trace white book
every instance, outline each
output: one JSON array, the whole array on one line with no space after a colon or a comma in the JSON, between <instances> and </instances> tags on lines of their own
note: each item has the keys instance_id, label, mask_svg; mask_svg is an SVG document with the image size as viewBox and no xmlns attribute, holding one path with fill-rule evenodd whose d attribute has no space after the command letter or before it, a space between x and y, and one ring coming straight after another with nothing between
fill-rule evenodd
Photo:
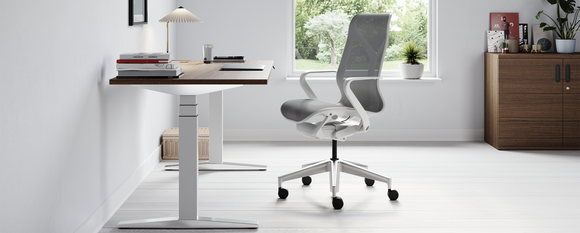
<instances>
[{"instance_id":1,"label":"white book","mask_svg":"<svg viewBox=\"0 0 580 233\"><path fill-rule=\"evenodd\" d=\"M169 63L118 63L116 64L117 68L117 70L141 70L145 69L150 70L160 70L171 69L175 69L180 67L180 65L179 61L173 61Z\"/></svg>"},{"instance_id":2,"label":"white book","mask_svg":"<svg viewBox=\"0 0 580 233\"><path fill-rule=\"evenodd\" d=\"M147 52L143 52L141 53L126 53L120 54L120 59L141 59L145 60L150 59L170 59L170 53L156 52L151 52L153 53Z\"/></svg>"},{"instance_id":3,"label":"white book","mask_svg":"<svg viewBox=\"0 0 580 233\"><path fill-rule=\"evenodd\" d=\"M501 45L504 41L504 31L487 31L487 40L488 52L501 52Z\"/></svg>"}]
</instances>

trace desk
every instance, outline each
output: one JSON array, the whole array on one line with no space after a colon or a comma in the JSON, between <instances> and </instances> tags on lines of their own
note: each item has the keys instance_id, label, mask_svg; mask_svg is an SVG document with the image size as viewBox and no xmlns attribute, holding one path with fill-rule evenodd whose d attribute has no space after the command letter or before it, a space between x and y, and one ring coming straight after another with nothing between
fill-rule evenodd
<instances>
[{"instance_id":1,"label":"desk","mask_svg":"<svg viewBox=\"0 0 580 233\"><path fill-rule=\"evenodd\" d=\"M126 85L180 96L179 111L179 126L180 130L179 145L180 163L179 176L179 217L170 218L148 219L128 221L123 221L118 224L119 228L258 228L258 222L250 221L204 217L198 216L198 199L197 190L198 169L202 167L198 162L198 128L197 95L210 93L210 113L213 117L210 121L210 166L225 167L256 167L260 170L265 170L265 166L227 163L222 162L223 142L223 95L222 91L244 85L263 85L267 84L273 65L273 61L247 61L246 64L261 64L265 65L264 71L223 71L219 70L224 63L205 64L201 61L192 61L180 64L185 75L178 79L156 78L141 79L137 78L114 78L109 81L109 85ZM215 154L212 161L212 150ZM223 170L238 170L227 168Z\"/></svg>"}]
</instances>

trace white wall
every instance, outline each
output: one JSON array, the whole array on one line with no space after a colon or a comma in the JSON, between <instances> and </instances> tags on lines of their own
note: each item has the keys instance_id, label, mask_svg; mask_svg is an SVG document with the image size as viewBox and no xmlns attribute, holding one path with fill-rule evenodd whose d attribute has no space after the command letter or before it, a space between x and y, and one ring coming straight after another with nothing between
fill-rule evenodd
<instances>
[{"instance_id":1,"label":"white wall","mask_svg":"<svg viewBox=\"0 0 580 233\"><path fill-rule=\"evenodd\" d=\"M176 97L129 87L109 86L107 81L115 75L114 62L119 53L135 51L165 51L165 25L156 21L176 8L175 1L149 0L150 23L142 26L127 27L127 2L110 0L96 1L47 1L33 0L24 2L4 1L0 10L0 181L0 227L3 232L74 232L100 210L125 180L132 176L158 147L161 134L166 128L176 125ZM387 103L386 111L372 118L373 128L367 135L380 140L467 140L483 138L483 55L490 12L520 12L520 22L535 23L534 14L541 9L553 9L546 2L523 0L453 1L439 0L439 74L445 81L438 83L384 83L382 87ZM176 0L202 19L204 23L171 25L170 45L176 59L200 59L202 43L214 43L216 55L243 54L249 59L275 59L275 67L268 86L251 86L225 91L225 119L226 137L234 138L244 133L250 133L270 139L302 139L290 121L284 120L279 111L280 104L289 99L304 97L297 82L285 82L290 57L286 48L289 38L291 6L286 0L246 0L194 1ZM319 82L312 84L321 97L333 101L339 100L333 83ZM202 97L201 124L207 124L206 98ZM114 207L104 212L115 212Z\"/></svg>"},{"instance_id":2,"label":"white wall","mask_svg":"<svg viewBox=\"0 0 580 233\"><path fill-rule=\"evenodd\" d=\"M165 25L156 21L175 8L175 1L149 0L150 24L128 27L128 5L126 0L77 1L65 0L49 1L33 0L29 1L3 1L0 10L0 166L0 232L73 232L83 225L97 226L101 223L87 223L97 210L112 214L116 210L103 206L121 185L129 177L158 149L161 134L166 128L176 125L176 97L138 89L132 87L110 86L107 81L116 75L115 62L119 53L142 51L165 51Z\"/></svg>"},{"instance_id":3,"label":"white wall","mask_svg":"<svg viewBox=\"0 0 580 233\"><path fill-rule=\"evenodd\" d=\"M486 32L489 28L489 12L520 12L520 23L540 24L534 17L537 12L544 9L551 14L555 13L554 7L543 1L515 0L509 1L498 0L475 1L438 0L438 49L438 72L443 81L438 83L383 83L381 87L386 101L386 108L384 112L371 118L371 130L366 134L354 136L353 140L483 140L484 116L484 65L483 54L486 50ZM288 54L287 45L291 37L290 30L291 1L253 0L239 1L233 0L211 1L197 1L177 0L178 5L182 5L203 19L203 23L177 25L177 56L182 59L200 60L202 53L201 44L208 43L214 44L214 54L219 55L244 55L249 59L274 59L276 69L271 73L269 86L250 86L224 91L224 115L225 138L232 140L259 139L266 140L307 140L294 130L294 124L282 117L278 108L286 100L305 97L298 83L285 80L288 68L288 59L292 59L293 54ZM311 84L320 97L329 101L337 101L339 97L334 82L315 82ZM201 97L200 125L208 125L207 97ZM580 43L576 50L580 52Z\"/></svg>"}]
</instances>

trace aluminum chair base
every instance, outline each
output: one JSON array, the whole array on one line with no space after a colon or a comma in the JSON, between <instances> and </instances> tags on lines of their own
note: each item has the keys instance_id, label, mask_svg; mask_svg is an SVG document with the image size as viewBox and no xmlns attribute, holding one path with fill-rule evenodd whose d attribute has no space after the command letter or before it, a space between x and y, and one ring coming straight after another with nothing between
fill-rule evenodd
<instances>
[{"instance_id":1,"label":"aluminum chair base","mask_svg":"<svg viewBox=\"0 0 580 233\"><path fill-rule=\"evenodd\" d=\"M332 202L334 209L340 209L343 207L344 203L341 198L337 196L339 189L340 173L342 172L365 178L365 183L369 186L373 185L376 180L387 184L388 188L388 197L392 200L396 200L398 197L398 192L391 189L391 178L382 175L372 171L368 170L366 165L344 160L339 160L336 156L336 141L333 140L333 156L331 159L303 165L303 169L278 177L278 194L281 199L286 199L289 193L288 190L282 187L283 182L299 178L302 178L303 185L309 185L312 179L308 176L329 172L330 180L330 190L332 194Z\"/></svg>"}]
</instances>

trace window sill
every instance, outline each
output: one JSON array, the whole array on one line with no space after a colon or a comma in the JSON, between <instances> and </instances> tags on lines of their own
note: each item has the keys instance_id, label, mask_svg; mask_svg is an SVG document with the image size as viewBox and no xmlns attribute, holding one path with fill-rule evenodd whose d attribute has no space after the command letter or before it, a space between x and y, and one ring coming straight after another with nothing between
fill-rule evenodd
<instances>
[{"instance_id":1,"label":"window sill","mask_svg":"<svg viewBox=\"0 0 580 233\"><path fill-rule=\"evenodd\" d=\"M401 77L382 77L379 82L418 82L422 83L427 82L441 82L442 80L441 78L437 77L423 77L419 79L405 79ZM317 77L313 78L307 78L307 81L312 81L316 82L320 81L325 82L331 81L335 81L335 77ZM300 78L298 77L287 77L285 81L298 82Z\"/></svg>"}]
</instances>

